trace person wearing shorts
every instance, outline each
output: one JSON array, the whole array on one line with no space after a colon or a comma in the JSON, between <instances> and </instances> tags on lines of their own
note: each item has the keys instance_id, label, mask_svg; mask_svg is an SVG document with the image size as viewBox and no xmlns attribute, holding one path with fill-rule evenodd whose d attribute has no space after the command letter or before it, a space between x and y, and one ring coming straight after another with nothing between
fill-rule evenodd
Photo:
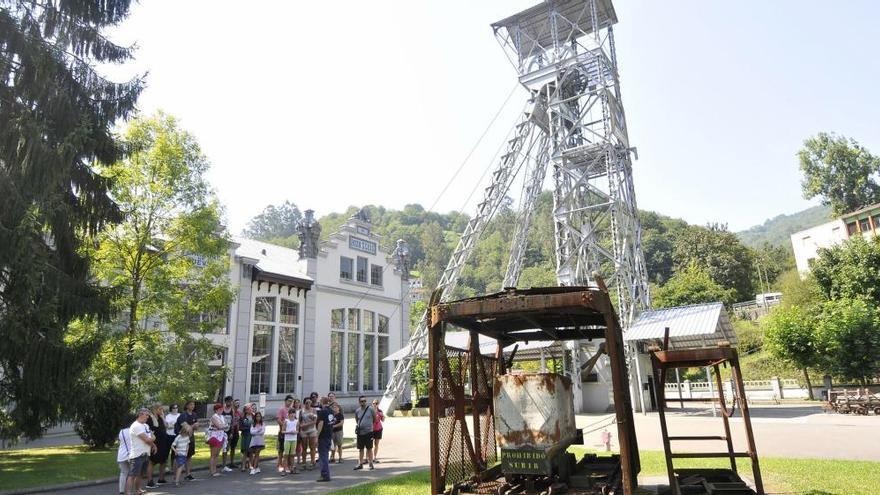
<instances>
[{"instance_id":1,"label":"person wearing shorts","mask_svg":"<svg viewBox=\"0 0 880 495\"><path fill-rule=\"evenodd\" d=\"M359 396L359 406L355 411L355 422L356 444L358 451L359 463L353 470L359 470L363 469L365 451L370 470L374 469L372 453L373 451L373 425L375 421L375 411L368 404L365 396Z\"/></svg>"},{"instance_id":2,"label":"person wearing shorts","mask_svg":"<svg viewBox=\"0 0 880 495\"><path fill-rule=\"evenodd\" d=\"M283 476L287 474L294 474L299 473L295 464L295 459L297 448L297 439L299 428L299 422L295 413L296 411L291 408L288 412L288 417L285 421L284 436L284 449L283 453L286 463L286 470L280 474Z\"/></svg>"},{"instance_id":3,"label":"person wearing shorts","mask_svg":"<svg viewBox=\"0 0 880 495\"><path fill-rule=\"evenodd\" d=\"M335 402L333 402L330 407L331 414L333 419L332 423L331 450L330 463L337 462L335 463L342 464L342 445L344 440L343 431L343 427L344 415L339 404Z\"/></svg>"},{"instance_id":4,"label":"person wearing shorts","mask_svg":"<svg viewBox=\"0 0 880 495\"><path fill-rule=\"evenodd\" d=\"M129 428L130 442L129 454L130 470L126 485L126 495L134 495L140 493L141 489L141 482L147 471L147 467L150 461L149 456L155 452L157 448L154 440L151 435L146 423L151 412L146 408L141 408L137 414L137 418Z\"/></svg>"},{"instance_id":5,"label":"person wearing shorts","mask_svg":"<svg viewBox=\"0 0 880 495\"><path fill-rule=\"evenodd\" d=\"M183 413L178 416L175 426L175 433L179 434L183 424L187 424L191 426L190 440L186 456L186 480L195 480L191 473L191 460L195 453L195 432L198 428L198 416L194 413L195 406L195 402L190 400L186 402Z\"/></svg>"},{"instance_id":6,"label":"person wearing shorts","mask_svg":"<svg viewBox=\"0 0 880 495\"><path fill-rule=\"evenodd\" d=\"M292 407L295 398L291 395L286 395L284 403L279 409L276 418L279 427L279 431L277 439L277 449L278 453L277 462L277 468L280 473L285 471L284 464L284 436L285 422L289 414L288 410Z\"/></svg>"},{"instance_id":7,"label":"person wearing shorts","mask_svg":"<svg viewBox=\"0 0 880 495\"><path fill-rule=\"evenodd\" d=\"M260 454L265 446L265 440L264 436L265 432L265 428L263 421L262 413L256 411L254 415L253 423L250 430L251 436L249 448L248 450L250 455L250 475L260 474L259 462Z\"/></svg>"}]
</instances>

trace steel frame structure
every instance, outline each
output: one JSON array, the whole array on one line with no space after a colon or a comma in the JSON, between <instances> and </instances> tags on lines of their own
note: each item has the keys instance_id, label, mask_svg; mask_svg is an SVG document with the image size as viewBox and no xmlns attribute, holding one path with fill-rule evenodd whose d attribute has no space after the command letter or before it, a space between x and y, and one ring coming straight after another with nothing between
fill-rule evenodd
<instances>
[{"instance_id":1,"label":"steel frame structure","mask_svg":"<svg viewBox=\"0 0 880 495\"><path fill-rule=\"evenodd\" d=\"M519 172L526 168L519 215L503 286L515 287L520 275L535 203L550 169L553 181L556 275L559 286L594 286L593 273L602 274L616 294L617 312L626 330L641 310L649 307L649 293L632 177L631 153L621 99L612 25L618 21L611 0L549 0L492 25L496 37L518 73L520 82L531 94L526 111L516 126L473 218L469 222L438 283L442 303L451 298L460 273L488 223L504 199ZM395 399L405 390L412 364L427 350L427 312L410 338L409 354L399 361L381 402L386 411L393 409Z\"/></svg>"}]
</instances>

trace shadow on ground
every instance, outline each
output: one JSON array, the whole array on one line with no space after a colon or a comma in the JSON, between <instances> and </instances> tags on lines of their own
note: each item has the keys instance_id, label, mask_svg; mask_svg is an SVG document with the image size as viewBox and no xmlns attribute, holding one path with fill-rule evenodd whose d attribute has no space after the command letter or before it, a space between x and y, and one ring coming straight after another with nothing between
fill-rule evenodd
<instances>
[{"instance_id":1,"label":"shadow on ground","mask_svg":"<svg viewBox=\"0 0 880 495\"><path fill-rule=\"evenodd\" d=\"M781 407L765 406L749 406L750 417L754 419L761 418L776 418L785 419L800 418L823 413L821 406L804 405L806 406ZM712 417L712 410L708 404L702 408L685 407L685 409L673 408L667 409L667 414L682 416L705 417ZM741 411L738 406L733 417L741 417ZM815 495L823 495L817 492Z\"/></svg>"}]
</instances>

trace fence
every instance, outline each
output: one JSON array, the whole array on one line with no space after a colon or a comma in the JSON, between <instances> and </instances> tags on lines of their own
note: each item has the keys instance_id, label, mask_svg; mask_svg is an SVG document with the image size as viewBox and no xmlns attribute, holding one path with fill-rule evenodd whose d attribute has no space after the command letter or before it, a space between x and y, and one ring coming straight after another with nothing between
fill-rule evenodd
<instances>
[{"instance_id":1,"label":"fence","mask_svg":"<svg viewBox=\"0 0 880 495\"><path fill-rule=\"evenodd\" d=\"M801 386L796 379L781 379L776 376L768 380L749 380L743 382L748 400L765 400L796 399L809 397L806 387ZM715 383L703 382L692 382L684 379L679 387L676 383L666 383L665 387L667 400L672 401L678 398L680 393L682 398L689 399L711 399L716 396ZM733 384L731 380L722 381L725 395L728 399L733 396ZM813 387L815 397L820 397L822 387Z\"/></svg>"}]
</instances>

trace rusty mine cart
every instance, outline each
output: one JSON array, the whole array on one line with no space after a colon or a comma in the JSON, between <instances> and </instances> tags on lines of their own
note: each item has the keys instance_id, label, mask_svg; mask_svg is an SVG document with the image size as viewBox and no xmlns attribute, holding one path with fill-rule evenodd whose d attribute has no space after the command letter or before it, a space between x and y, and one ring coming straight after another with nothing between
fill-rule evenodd
<instances>
[{"instance_id":1,"label":"rusty mine cart","mask_svg":"<svg viewBox=\"0 0 880 495\"><path fill-rule=\"evenodd\" d=\"M492 494L531 493L634 494L640 469L626 369L622 331L607 292L589 287L549 287L521 290L511 289L492 295L438 304L439 294L435 293L430 307L429 360L431 475L432 494L488 493ZM582 443L582 438L575 426L570 378L553 373L509 374L513 356L506 360L502 349L512 344L533 341L569 341L603 338L611 372L615 415L621 452L611 457L586 456L579 460L565 450L573 443ZM444 338L449 324L470 332L469 349L446 346ZM497 340L495 356L481 355L479 347L479 334Z\"/></svg>"}]
</instances>

